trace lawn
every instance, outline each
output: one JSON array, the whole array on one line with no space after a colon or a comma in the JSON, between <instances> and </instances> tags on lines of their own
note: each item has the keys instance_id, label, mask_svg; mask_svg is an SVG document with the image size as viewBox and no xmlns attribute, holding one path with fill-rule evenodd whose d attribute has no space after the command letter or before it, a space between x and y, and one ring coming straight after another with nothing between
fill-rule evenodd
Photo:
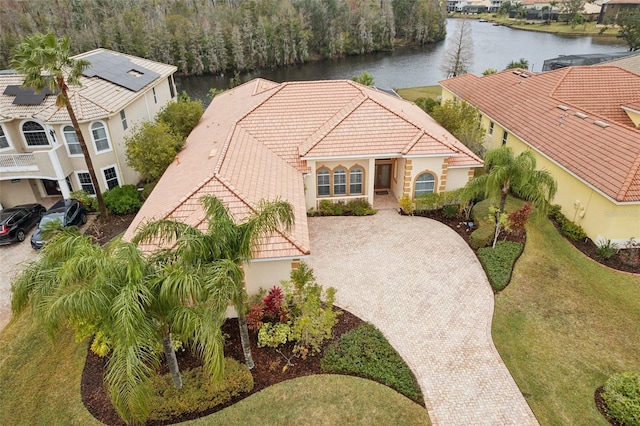
<instances>
[{"instance_id":1,"label":"lawn","mask_svg":"<svg viewBox=\"0 0 640 426\"><path fill-rule=\"evenodd\" d=\"M441 95L442 91L441 86L437 85L431 86L426 86L407 88L400 89L396 89L396 91L402 98L410 101L414 101L419 98L431 98L437 101L437 97Z\"/></svg>"},{"instance_id":2,"label":"lawn","mask_svg":"<svg viewBox=\"0 0 640 426\"><path fill-rule=\"evenodd\" d=\"M80 394L80 381L87 348L86 344L75 344L72 333L66 333L53 343L43 331L34 325L26 312L5 327L0 334L0 400L2 404L0 411L0 425L100 425L82 405ZM427 412L424 408L389 388L375 382L354 377L334 375L305 377L280 383L253 395L235 405L191 423L196 424L302 424L394 424L405 425L430 424Z\"/></svg>"},{"instance_id":3,"label":"lawn","mask_svg":"<svg viewBox=\"0 0 640 426\"><path fill-rule=\"evenodd\" d=\"M493 325L493 336L496 347L530 405L541 425L604 425L608 424L596 409L593 398L594 391L612 374L627 371L640 371L640 331L640 277L613 271L587 258L562 238L546 218L542 223L535 221L529 224L526 248L516 265L511 282L507 288L497 295Z\"/></svg>"}]
</instances>

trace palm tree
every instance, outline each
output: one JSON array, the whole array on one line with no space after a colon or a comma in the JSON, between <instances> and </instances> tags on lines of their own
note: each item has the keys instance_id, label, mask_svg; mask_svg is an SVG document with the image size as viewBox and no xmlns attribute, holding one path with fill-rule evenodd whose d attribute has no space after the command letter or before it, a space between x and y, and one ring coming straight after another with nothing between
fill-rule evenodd
<instances>
[{"instance_id":1,"label":"palm tree","mask_svg":"<svg viewBox=\"0 0 640 426\"><path fill-rule=\"evenodd\" d=\"M484 159L486 174L476 177L465 186L463 193L467 199L482 197L486 198L493 197L499 198L499 214L504 213L507 196L512 193L519 197L529 201L544 214L547 209L557 190L557 184L552 174L545 170L536 170L536 162L535 155L530 151L524 151L515 157L511 147L503 146L487 152Z\"/></svg>"},{"instance_id":2,"label":"palm tree","mask_svg":"<svg viewBox=\"0 0 640 426\"><path fill-rule=\"evenodd\" d=\"M165 252L153 257L145 256L135 244L117 241L103 248L93 244L90 238L80 235L74 230L64 230L43 248L43 257L29 266L13 283L12 310L20 314L28 305L53 337L61 327L70 323L75 326L86 324L93 325L109 339L112 351L106 366L105 379L113 405L126 422L144 422L149 410L147 402L151 393L150 378L164 356L169 366L175 387L180 388L182 384L171 336L172 332L193 344L202 358L204 367L214 380L221 379L223 372L223 338L221 330L230 296L208 279L209 271L194 269L184 271L174 265L170 253Z\"/></svg>"},{"instance_id":3,"label":"palm tree","mask_svg":"<svg viewBox=\"0 0 640 426\"><path fill-rule=\"evenodd\" d=\"M80 86L79 79L83 71L90 63L85 60L75 60L70 57L70 39L66 36L58 39L53 33L43 34L37 33L24 39L12 52L11 67L20 73L25 75L23 86L32 88L37 92L47 88L53 92L59 92L56 99L56 106L65 106L77 135L78 141L83 153L89 174L94 185L100 213L102 217L107 217L107 212L90 155L68 95L69 84Z\"/></svg>"},{"instance_id":4,"label":"palm tree","mask_svg":"<svg viewBox=\"0 0 640 426\"><path fill-rule=\"evenodd\" d=\"M174 245L173 249L179 262L188 267L203 267L209 272L211 281L219 288L226 289L237 311L242 346L247 368L252 369L254 365L250 347L246 319L246 307L247 295L244 286L244 271L241 265L250 259L253 251L260 239L280 230L289 231L294 222L294 214L292 205L285 201L261 201L241 223L236 224L229 211L221 201L213 196L204 196L201 200L204 206L208 228L206 233L181 222L172 220L161 220L144 224L132 241L136 243L152 243L158 239Z\"/></svg>"}]
</instances>

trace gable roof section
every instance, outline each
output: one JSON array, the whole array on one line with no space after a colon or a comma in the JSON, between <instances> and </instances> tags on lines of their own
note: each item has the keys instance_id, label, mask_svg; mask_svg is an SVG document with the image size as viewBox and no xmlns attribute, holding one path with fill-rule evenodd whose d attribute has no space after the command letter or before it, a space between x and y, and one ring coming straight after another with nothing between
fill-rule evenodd
<instances>
[{"instance_id":1,"label":"gable roof section","mask_svg":"<svg viewBox=\"0 0 640 426\"><path fill-rule=\"evenodd\" d=\"M142 92L131 90L97 76L91 77L84 76L80 77L81 86L69 86L69 95L79 121L83 122L107 117L119 111L140 96ZM13 105L15 97L3 94L7 86L16 85L22 85L25 77L17 74L0 74L0 115L13 119L34 118L50 123L61 123L70 122L66 108L56 106L56 97L52 95L46 96L42 102L37 105ZM95 49L95 50L74 56L73 59L85 59L91 61L92 56L104 58L117 58L120 62L130 64L148 70L147 77L153 76L152 83L168 77L178 69L172 65L164 64L137 57L123 54L105 49Z\"/></svg>"},{"instance_id":2,"label":"gable roof section","mask_svg":"<svg viewBox=\"0 0 640 426\"><path fill-rule=\"evenodd\" d=\"M302 173L309 172L304 155L338 157L394 153L398 156L409 154L437 153L450 157L450 163L480 166L483 162L415 105L350 81L315 81L291 82L279 84L260 79L255 79L215 97L199 123L189 136L183 150L169 167L125 234L126 239L132 238L138 225L148 219L175 218L205 231L204 212L198 200L205 194L215 195L227 205L235 220L239 222L262 200L286 199L294 206L296 218L295 225L289 234L277 233L263 240L254 251L253 258L297 257L309 254L309 240Z\"/></svg>"},{"instance_id":3,"label":"gable roof section","mask_svg":"<svg viewBox=\"0 0 640 426\"><path fill-rule=\"evenodd\" d=\"M482 77L469 74L442 81L441 85L459 97L480 109L483 113L534 148L616 202L631 202L640 201L640 179L637 166L640 153L640 131L636 129L621 108L622 103L631 103L640 98L640 76L617 67L569 67L534 75L529 73L528 78L524 78L510 70ZM621 91L620 87L625 85L636 90ZM598 126L596 122L607 123L606 127ZM591 96L584 96L582 90Z\"/></svg>"}]
</instances>

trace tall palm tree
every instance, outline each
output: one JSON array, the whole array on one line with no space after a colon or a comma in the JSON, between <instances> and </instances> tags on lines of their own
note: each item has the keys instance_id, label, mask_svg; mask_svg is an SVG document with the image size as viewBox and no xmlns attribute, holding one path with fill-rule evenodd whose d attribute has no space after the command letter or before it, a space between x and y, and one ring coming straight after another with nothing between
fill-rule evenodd
<instances>
[{"instance_id":1,"label":"tall palm tree","mask_svg":"<svg viewBox=\"0 0 640 426\"><path fill-rule=\"evenodd\" d=\"M91 324L106 335L113 349L106 366L105 379L113 405L126 422L144 422L149 412L147 401L153 391L150 387L150 377L165 355L175 387L180 388L182 384L171 336L172 332L193 345L202 358L204 367L215 380L222 378L224 350L221 327L225 319L226 309L230 295L220 290L208 277L210 271L193 269L182 271L172 264L172 255L163 252L157 257L147 257L132 243L117 241L103 248L73 230L64 230L43 248L43 257L29 266L12 284L12 309L17 314L29 306L52 336L64 325Z\"/></svg>"},{"instance_id":2,"label":"tall palm tree","mask_svg":"<svg viewBox=\"0 0 640 426\"><path fill-rule=\"evenodd\" d=\"M133 240L134 243L151 243L160 239L174 245L172 250L183 265L199 266L207 269L210 279L217 287L226 289L237 311L239 328L246 365L251 370L254 366L249 341L246 319L246 308L247 295L244 286L244 272L242 265L251 258L252 251L261 238L279 230L289 231L294 222L295 217L292 205L285 201L260 201L258 205L241 223L237 224L224 204L214 196L204 196L201 200L205 210L208 227L207 232L203 232L179 221L165 220L150 222L143 225Z\"/></svg>"},{"instance_id":3,"label":"tall palm tree","mask_svg":"<svg viewBox=\"0 0 640 426\"><path fill-rule=\"evenodd\" d=\"M89 174L94 185L100 213L102 217L107 217L107 212L102 195L99 189L99 184L91 158L68 94L69 84L80 86L79 79L84 69L91 64L85 60L73 60L70 55L70 39L66 36L58 39L53 33L43 34L37 33L26 38L14 48L10 65L13 69L26 76L22 86L33 88L37 92L47 88L53 92L58 92L55 105L66 107L77 136L78 141L83 153Z\"/></svg>"},{"instance_id":4,"label":"tall palm tree","mask_svg":"<svg viewBox=\"0 0 640 426\"><path fill-rule=\"evenodd\" d=\"M468 200L478 197L494 197L499 198L499 213L504 213L507 196L512 193L519 197L529 201L544 214L547 209L557 190L557 184L552 174L545 170L536 170L536 162L535 155L530 151L524 151L515 157L511 147L504 146L487 151L484 159L486 174L476 177L465 186L463 193Z\"/></svg>"}]
</instances>

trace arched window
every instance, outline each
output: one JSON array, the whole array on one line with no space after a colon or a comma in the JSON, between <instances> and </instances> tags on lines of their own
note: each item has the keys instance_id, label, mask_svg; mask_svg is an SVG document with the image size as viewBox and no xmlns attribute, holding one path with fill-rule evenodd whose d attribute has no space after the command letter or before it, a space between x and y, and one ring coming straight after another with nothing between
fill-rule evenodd
<instances>
[{"instance_id":1,"label":"arched window","mask_svg":"<svg viewBox=\"0 0 640 426\"><path fill-rule=\"evenodd\" d=\"M96 122L91 125L91 130L92 136L97 152L105 151L110 149L110 147L106 129L104 124L100 122Z\"/></svg>"},{"instance_id":2,"label":"arched window","mask_svg":"<svg viewBox=\"0 0 640 426\"><path fill-rule=\"evenodd\" d=\"M417 196L428 193L433 193L435 185L435 180L434 176L430 173L424 173L420 175L416 180L415 187L414 196L418 197Z\"/></svg>"},{"instance_id":3,"label":"arched window","mask_svg":"<svg viewBox=\"0 0 640 426\"><path fill-rule=\"evenodd\" d=\"M22 132L28 147L29 146L48 146L49 142L44 127L38 123L33 121L28 121L22 124Z\"/></svg>"},{"instance_id":4,"label":"arched window","mask_svg":"<svg viewBox=\"0 0 640 426\"><path fill-rule=\"evenodd\" d=\"M4 129L0 124L0 150L10 148L10 144L8 139L4 131Z\"/></svg>"},{"instance_id":5,"label":"arched window","mask_svg":"<svg viewBox=\"0 0 640 426\"><path fill-rule=\"evenodd\" d=\"M349 182L350 186L350 195L357 195L363 193L362 189L363 177L363 169L359 167L355 167L350 170Z\"/></svg>"},{"instance_id":6,"label":"arched window","mask_svg":"<svg viewBox=\"0 0 640 426\"><path fill-rule=\"evenodd\" d=\"M346 195L346 176L347 176L345 168L336 168L333 173L333 182L334 196L341 195Z\"/></svg>"},{"instance_id":7,"label":"arched window","mask_svg":"<svg viewBox=\"0 0 640 426\"><path fill-rule=\"evenodd\" d=\"M81 155L83 154L78 138L77 134L74 127L68 125L63 127L63 134L67 145L69 150L70 155Z\"/></svg>"},{"instance_id":8,"label":"arched window","mask_svg":"<svg viewBox=\"0 0 640 426\"><path fill-rule=\"evenodd\" d=\"M330 172L326 169L321 169L317 171L317 193L318 197L325 196L330 196Z\"/></svg>"}]
</instances>

